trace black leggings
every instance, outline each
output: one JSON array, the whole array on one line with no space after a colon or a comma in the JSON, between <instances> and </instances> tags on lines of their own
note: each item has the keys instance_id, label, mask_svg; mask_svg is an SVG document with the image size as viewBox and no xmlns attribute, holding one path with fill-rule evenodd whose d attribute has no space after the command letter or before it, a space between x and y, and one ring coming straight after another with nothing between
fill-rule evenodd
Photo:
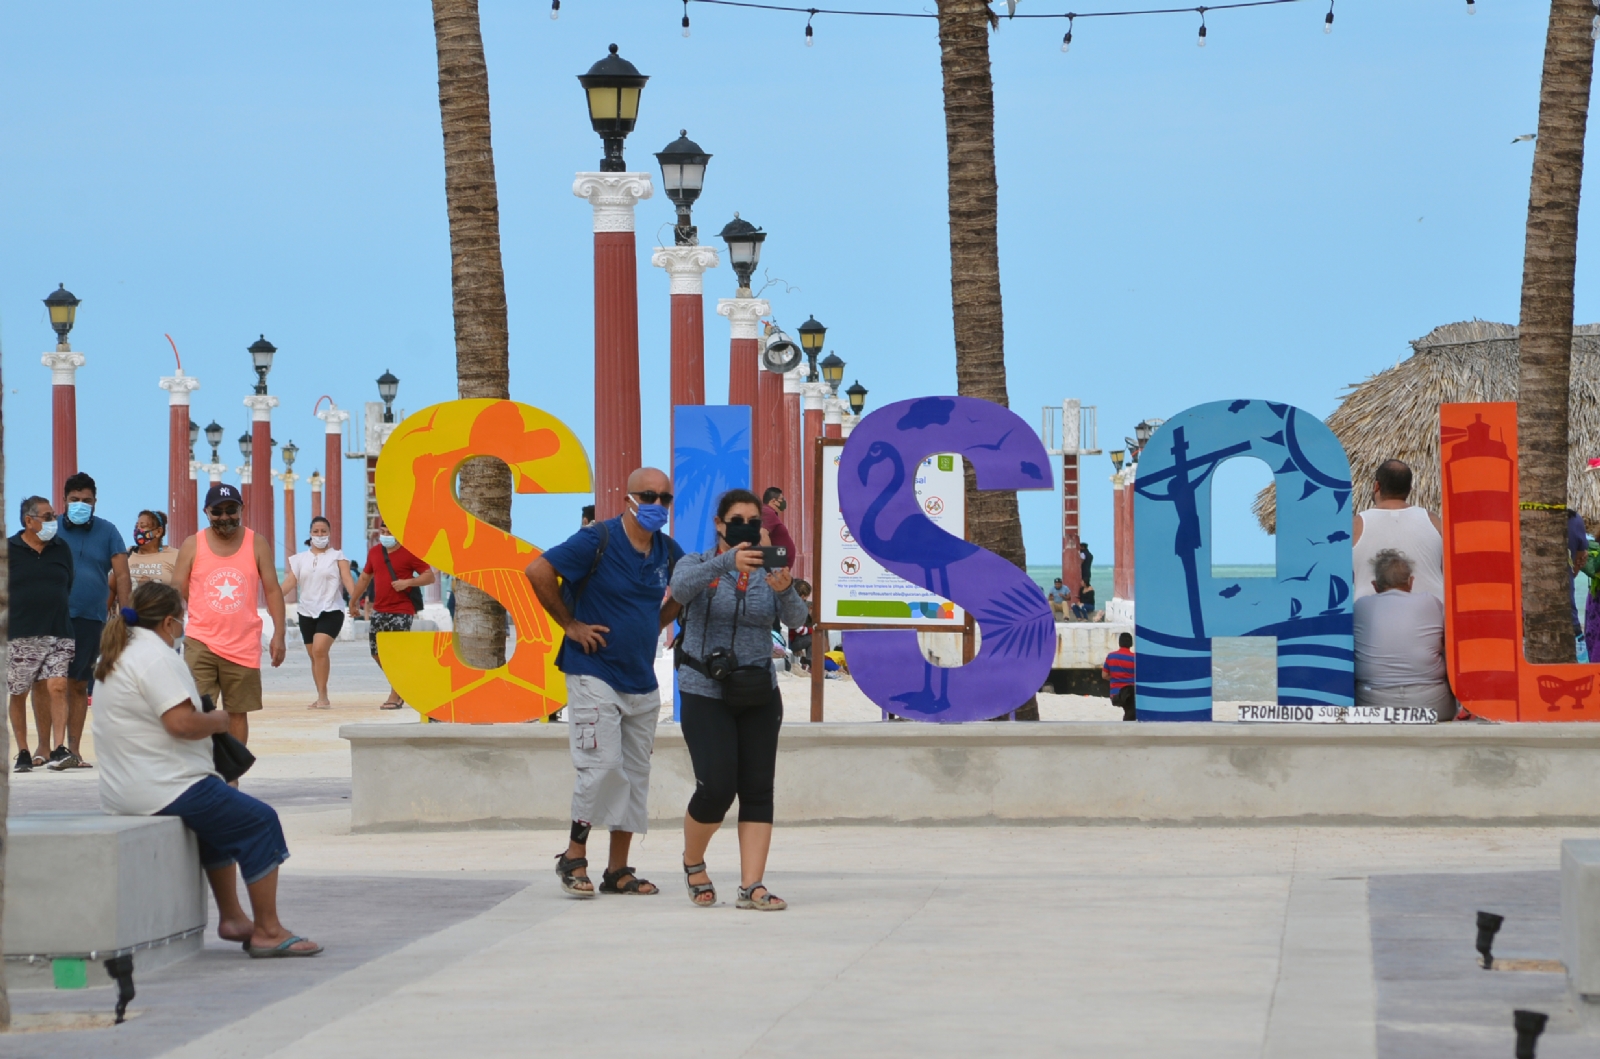
<instances>
[{"instance_id":1,"label":"black leggings","mask_svg":"<svg viewBox=\"0 0 1600 1059\"><path fill-rule=\"evenodd\" d=\"M737 795L740 822L772 823L774 779L778 739L782 721L782 698L775 687L767 705L748 708L736 716L720 700L682 692L681 729L692 759L697 785L688 807L689 816L701 824L720 824Z\"/></svg>"}]
</instances>

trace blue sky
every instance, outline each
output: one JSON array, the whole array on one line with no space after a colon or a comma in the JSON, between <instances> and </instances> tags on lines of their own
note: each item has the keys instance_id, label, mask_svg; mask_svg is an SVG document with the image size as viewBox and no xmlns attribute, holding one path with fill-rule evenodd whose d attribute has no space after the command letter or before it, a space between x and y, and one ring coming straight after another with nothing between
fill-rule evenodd
<instances>
[{"instance_id":1,"label":"blue sky","mask_svg":"<svg viewBox=\"0 0 1600 1059\"><path fill-rule=\"evenodd\" d=\"M1221 398L1269 397L1327 415L1347 385L1392 364L1433 326L1470 317L1516 322L1531 146L1509 141L1535 129L1545 5L1481 0L1470 19L1461 0L1338 0L1336 30L1325 36L1318 2L1210 14L1208 47L1197 49L1192 15L1078 20L1067 56L1058 21L1008 21L994 37L1002 274L1011 404L1030 422L1069 395L1098 406L1103 448L1118 447L1137 421ZM275 438L301 445L301 471L320 466L319 394L358 408L386 368L401 378L399 405L411 410L455 396L448 246L431 16L425 1L280 3L7 3L1 11L0 334L4 357L8 501L49 488L49 374L37 358L54 344L40 299L62 281L84 301L72 342L90 358L79 376L80 463L101 481L102 512L128 528L137 509L165 502L167 331L202 384L193 416L242 433L252 376L246 347L262 332L277 345ZM682 39L675 0L565 0L557 22L541 0L482 0L510 314L512 396L559 414L588 442L593 418L590 207L570 194L573 172L594 168L600 153L575 79L613 43L650 78L628 160L658 176L652 155L684 128L714 156L696 215L705 242L737 211L769 232L763 258L776 317L791 330L813 312L870 404L954 390L939 55L932 21L817 17L815 47L804 47L804 16L692 5L693 36ZM670 234L672 209L660 191L638 211L645 457L666 464L668 287L648 248ZM1265 466L1219 485L1217 562L1271 561L1245 510ZM581 497L518 498L518 534L547 547L574 527ZM707 274L708 394L726 399L727 328L712 306L735 285L726 265ZM1110 561L1109 461L1085 461L1084 536ZM1058 556L1057 500L1024 493L1022 511L1031 562ZM1576 318L1599 317L1584 216ZM925 10L925 0L875 0L875 8ZM1022 13L1063 9L1023 0Z\"/></svg>"}]
</instances>

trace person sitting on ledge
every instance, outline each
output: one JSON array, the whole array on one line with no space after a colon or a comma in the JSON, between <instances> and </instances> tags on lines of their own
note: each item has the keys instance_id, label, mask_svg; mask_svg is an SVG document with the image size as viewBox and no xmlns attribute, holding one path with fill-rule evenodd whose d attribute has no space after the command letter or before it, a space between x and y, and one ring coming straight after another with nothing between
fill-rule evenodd
<instances>
[{"instance_id":1,"label":"person sitting on ledge","mask_svg":"<svg viewBox=\"0 0 1600 1059\"><path fill-rule=\"evenodd\" d=\"M1448 683L1444 653L1444 604L1430 592L1416 591L1413 564L1402 552L1391 548L1378 551L1372 558L1374 594L1357 599L1354 606L1356 706L1428 708L1434 711L1439 721L1453 720L1458 708Z\"/></svg>"},{"instance_id":2,"label":"person sitting on ledge","mask_svg":"<svg viewBox=\"0 0 1600 1059\"><path fill-rule=\"evenodd\" d=\"M218 911L218 935L256 958L310 958L324 951L321 945L285 928L276 913L279 866L290 856L279 819L273 808L225 783L214 767L213 735L229 732L229 715L224 711L201 712L201 697L188 667L172 647L184 633L185 606L177 588L152 580L133 591L131 605L111 615L100 637L92 734L100 755L99 792L102 809L111 815L176 816L196 835L201 863L214 894ZM254 915L245 915L237 895L237 878L242 873Z\"/></svg>"},{"instance_id":3,"label":"person sitting on ledge","mask_svg":"<svg viewBox=\"0 0 1600 1059\"><path fill-rule=\"evenodd\" d=\"M1097 612L1095 591L1092 585L1086 583L1079 589L1078 602L1072 605L1070 612L1073 618L1084 621L1093 621Z\"/></svg>"}]
</instances>

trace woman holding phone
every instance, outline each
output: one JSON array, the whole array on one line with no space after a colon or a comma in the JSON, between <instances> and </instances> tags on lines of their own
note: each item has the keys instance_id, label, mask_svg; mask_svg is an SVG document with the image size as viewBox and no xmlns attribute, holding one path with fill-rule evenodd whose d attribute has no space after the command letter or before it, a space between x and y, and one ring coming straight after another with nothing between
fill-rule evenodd
<instances>
[{"instance_id":1,"label":"woman holding phone","mask_svg":"<svg viewBox=\"0 0 1600 1059\"><path fill-rule=\"evenodd\" d=\"M682 702L681 728L692 759L697 785L685 818L684 872L690 900L698 907L713 907L717 899L704 862L706 848L736 797L739 802L738 830L741 864L738 908L772 911L785 909L787 903L766 889L763 879L772 833L774 772L783 709L772 659L771 631L776 618L793 627L805 622L806 608L793 589L791 574L773 552L761 524L761 501L748 490L734 489L720 497L714 522L718 543L713 550L681 558L670 580L671 596L682 605L682 628L675 659Z\"/></svg>"}]
</instances>

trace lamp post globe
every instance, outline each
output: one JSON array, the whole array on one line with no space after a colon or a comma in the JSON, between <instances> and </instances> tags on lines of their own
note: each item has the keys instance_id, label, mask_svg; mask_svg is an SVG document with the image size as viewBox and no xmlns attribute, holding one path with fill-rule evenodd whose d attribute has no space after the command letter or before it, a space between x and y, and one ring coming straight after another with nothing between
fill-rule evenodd
<instances>
[{"instance_id":1,"label":"lamp post globe","mask_svg":"<svg viewBox=\"0 0 1600 1059\"><path fill-rule=\"evenodd\" d=\"M1120 473L1125 459L1125 452L1121 449L1112 450L1109 454L1115 472Z\"/></svg>"},{"instance_id":2,"label":"lamp post globe","mask_svg":"<svg viewBox=\"0 0 1600 1059\"><path fill-rule=\"evenodd\" d=\"M727 245L731 264L736 273L741 292L748 292L751 286L750 279L759 263L762 244L767 235L764 231L739 216L736 212L732 221L725 225L719 234Z\"/></svg>"},{"instance_id":3,"label":"lamp post globe","mask_svg":"<svg viewBox=\"0 0 1600 1059\"><path fill-rule=\"evenodd\" d=\"M251 355L254 369L258 377L254 392L258 395L264 395L268 392L266 380L268 373L271 369L276 348L272 343L265 339L263 333L257 341L249 346L248 350Z\"/></svg>"},{"instance_id":4,"label":"lamp post globe","mask_svg":"<svg viewBox=\"0 0 1600 1059\"><path fill-rule=\"evenodd\" d=\"M812 315L798 329L802 348L808 361L808 382L819 382L817 358L822 351L827 328Z\"/></svg>"},{"instance_id":5,"label":"lamp post globe","mask_svg":"<svg viewBox=\"0 0 1600 1059\"><path fill-rule=\"evenodd\" d=\"M281 449L281 457L286 469L291 469L294 463L298 453L298 447L291 441Z\"/></svg>"},{"instance_id":6,"label":"lamp post globe","mask_svg":"<svg viewBox=\"0 0 1600 1059\"><path fill-rule=\"evenodd\" d=\"M388 423L394 423L392 405L398 392L399 379L387 370L376 380L380 397L384 401L385 408L383 422Z\"/></svg>"},{"instance_id":7,"label":"lamp post globe","mask_svg":"<svg viewBox=\"0 0 1600 1059\"><path fill-rule=\"evenodd\" d=\"M192 459L193 453L193 449L198 440L200 432L200 428L196 422L191 418L188 424L188 434L190 454Z\"/></svg>"},{"instance_id":8,"label":"lamp post globe","mask_svg":"<svg viewBox=\"0 0 1600 1059\"><path fill-rule=\"evenodd\" d=\"M224 428L214 420L204 430L206 439L212 450L211 463L215 464L219 462L218 449L223 439Z\"/></svg>"},{"instance_id":9,"label":"lamp post globe","mask_svg":"<svg viewBox=\"0 0 1600 1059\"><path fill-rule=\"evenodd\" d=\"M821 363L821 373L831 392L836 395L843 375L846 362L835 353L831 352Z\"/></svg>"},{"instance_id":10,"label":"lamp post globe","mask_svg":"<svg viewBox=\"0 0 1600 1059\"><path fill-rule=\"evenodd\" d=\"M253 437L251 433L247 431L241 435L238 441L240 451L247 465L252 460L253 447Z\"/></svg>"},{"instance_id":11,"label":"lamp post globe","mask_svg":"<svg viewBox=\"0 0 1600 1059\"><path fill-rule=\"evenodd\" d=\"M856 380L846 391L849 404L853 415L860 416L864 408L866 397L869 391Z\"/></svg>"},{"instance_id":12,"label":"lamp post globe","mask_svg":"<svg viewBox=\"0 0 1600 1059\"><path fill-rule=\"evenodd\" d=\"M665 193L677 209L677 222L674 229L675 246L697 246L697 231L691 220L692 206L702 192L706 165L712 156L686 137L686 130L680 130L680 137L655 155L661 168Z\"/></svg>"},{"instance_id":13,"label":"lamp post globe","mask_svg":"<svg viewBox=\"0 0 1600 1059\"><path fill-rule=\"evenodd\" d=\"M1140 448L1144 447L1148 442L1153 434L1154 426L1149 420L1143 420L1135 427L1135 436Z\"/></svg>"},{"instance_id":14,"label":"lamp post globe","mask_svg":"<svg viewBox=\"0 0 1600 1059\"><path fill-rule=\"evenodd\" d=\"M587 73L577 77L586 94L591 125L604 143L604 154L599 167L599 172L627 172L623 151L624 139L634 128L637 119L641 94L648 77L642 74L630 63L618 56L618 45L611 44L608 55L593 65Z\"/></svg>"},{"instance_id":15,"label":"lamp post globe","mask_svg":"<svg viewBox=\"0 0 1600 1059\"><path fill-rule=\"evenodd\" d=\"M82 301L65 289L64 284L58 284L58 290L49 294L43 301L47 308L51 325L58 337L58 345L65 346L68 341L68 336L74 325L76 308Z\"/></svg>"}]
</instances>

